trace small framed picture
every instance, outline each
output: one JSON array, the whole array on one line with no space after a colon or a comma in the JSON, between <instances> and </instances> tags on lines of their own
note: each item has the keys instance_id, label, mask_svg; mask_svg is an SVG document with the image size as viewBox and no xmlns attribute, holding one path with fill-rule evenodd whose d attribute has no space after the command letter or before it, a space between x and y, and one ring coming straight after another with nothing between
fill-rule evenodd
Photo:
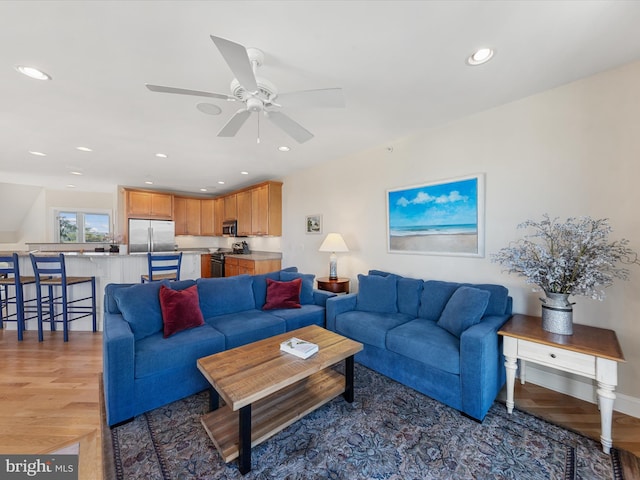
<instances>
[{"instance_id":1,"label":"small framed picture","mask_svg":"<svg viewBox=\"0 0 640 480\"><path fill-rule=\"evenodd\" d=\"M305 230L307 234L322 234L322 215L318 214L314 215L310 215L306 216L305 226L306 230Z\"/></svg>"}]
</instances>

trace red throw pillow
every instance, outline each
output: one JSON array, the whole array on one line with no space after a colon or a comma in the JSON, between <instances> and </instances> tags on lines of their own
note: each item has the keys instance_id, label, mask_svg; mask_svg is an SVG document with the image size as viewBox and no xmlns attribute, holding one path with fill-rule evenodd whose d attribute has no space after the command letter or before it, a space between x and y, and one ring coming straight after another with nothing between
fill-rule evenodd
<instances>
[{"instance_id":1,"label":"red throw pillow","mask_svg":"<svg viewBox=\"0 0 640 480\"><path fill-rule=\"evenodd\" d=\"M159 296L164 328L163 336L166 338L183 330L203 325L204 319L199 304L199 300L197 286L194 285L183 290L174 290L163 285L160 288Z\"/></svg>"},{"instance_id":2,"label":"red throw pillow","mask_svg":"<svg viewBox=\"0 0 640 480\"><path fill-rule=\"evenodd\" d=\"M267 287L266 302L263 308L264 310L290 308L301 308L300 301L300 295L302 284L302 279L300 278L287 282L277 281L267 278Z\"/></svg>"}]
</instances>

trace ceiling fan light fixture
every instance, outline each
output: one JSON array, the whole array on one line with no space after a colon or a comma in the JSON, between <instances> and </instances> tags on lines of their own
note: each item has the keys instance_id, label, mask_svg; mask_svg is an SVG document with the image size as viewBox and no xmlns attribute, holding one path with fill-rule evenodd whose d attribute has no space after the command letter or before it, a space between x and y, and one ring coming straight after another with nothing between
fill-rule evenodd
<instances>
[{"instance_id":1,"label":"ceiling fan light fixture","mask_svg":"<svg viewBox=\"0 0 640 480\"><path fill-rule=\"evenodd\" d=\"M476 66L481 65L487 62L492 58L495 53L493 49L487 48L480 48L467 58L467 64L471 66Z\"/></svg>"},{"instance_id":2,"label":"ceiling fan light fixture","mask_svg":"<svg viewBox=\"0 0 640 480\"><path fill-rule=\"evenodd\" d=\"M17 71L31 78L39 80L50 80L53 78L46 73L34 67L27 66L23 65L16 65L15 67Z\"/></svg>"}]
</instances>

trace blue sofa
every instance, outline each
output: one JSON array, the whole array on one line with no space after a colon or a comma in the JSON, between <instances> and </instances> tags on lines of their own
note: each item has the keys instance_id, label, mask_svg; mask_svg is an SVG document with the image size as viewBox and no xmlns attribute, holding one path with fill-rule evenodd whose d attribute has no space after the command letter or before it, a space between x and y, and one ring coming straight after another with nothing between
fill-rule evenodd
<instances>
[{"instance_id":1,"label":"blue sofa","mask_svg":"<svg viewBox=\"0 0 640 480\"><path fill-rule=\"evenodd\" d=\"M512 312L512 299L504 286L487 284L476 285L430 280L411 279L371 269L368 275L359 275L359 288L357 293L329 298L326 304L326 328L363 343L365 348L354 357L356 361L456 409L481 422L505 382L505 372L501 338L496 333L510 317Z\"/></svg>"},{"instance_id":2,"label":"blue sofa","mask_svg":"<svg viewBox=\"0 0 640 480\"><path fill-rule=\"evenodd\" d=\"M103 339L103 378L107 421L110 426L130 420L135 416L206 389L210 386L197 368L196 359L228 349L313 324L325 327L325 302L334 294L313 289L314 275L297 273L297 268L292 268L256 276L243 275L232 277L140 284L110 284L105 287ZM162 285L178 291L197 285L199 307L204 321L203 325L181 331L165 338L159 294ZM267 278L278 281L289 281L301 277L300 308L263 310L267 295Z\"/></svg>"}]
</instances>

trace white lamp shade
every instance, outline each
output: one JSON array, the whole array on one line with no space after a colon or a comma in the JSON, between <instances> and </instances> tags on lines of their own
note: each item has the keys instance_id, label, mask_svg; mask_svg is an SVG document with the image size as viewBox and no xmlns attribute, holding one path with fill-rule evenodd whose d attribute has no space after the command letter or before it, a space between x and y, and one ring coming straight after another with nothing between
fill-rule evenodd
<instances>
[{"instance_id":1,"label":"white lamp shade","mask_svg":"<svg viewBox=\"0 0 640 480\"><path fill-rule=\"evenodd\" d=\"M321 245L318 251L325 252L349 252L348 248L341 234L337 233L329 233Z\"/></svg>"}]
</instances>

